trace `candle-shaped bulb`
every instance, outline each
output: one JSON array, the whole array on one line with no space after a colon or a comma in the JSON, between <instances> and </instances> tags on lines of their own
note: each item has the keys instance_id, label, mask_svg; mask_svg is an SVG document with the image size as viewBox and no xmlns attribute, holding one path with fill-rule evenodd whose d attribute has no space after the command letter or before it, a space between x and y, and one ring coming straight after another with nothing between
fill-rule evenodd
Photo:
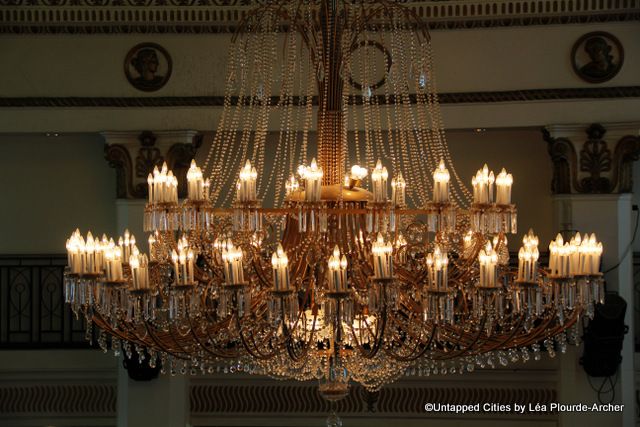
<instances>
[{"instance_id":1,"label":"candle-shaped bulb","mask_svg":"<svg viewBox=\"0 0 640 427\"><path fill-rule=\"evenodd\" d=\"M299 190L299 184L294 175L292 174L289 178L285 184L286 194L289 195Z\"/></svg>"},{"instance_id":2,"label":"candle-shaped bulb","mask_svg":"<svg viewBox=\"0 0 640 427\"><path fill-rule=\"evenodd\" d=\"M392 190L392 200L395 206L403 207L406 203L406 183L400 171L397 176L393 178L391 182Z\"/></svg>"},{"instance_id":3,"label":"candle-shaped bulb","mask_svg":"<svg viewBox=\"0 0 640 427\"><path fill-rule=\"evenodd\" d=\"M527 234L525 234L522 240L523 244L518 253L518 271L517 280L525 282L537 282L537 274L539 253L538 246L538 237L532 232L534 231L530 229Z\"/></svg>"},{"instance_id":4,"label":"candle-shaped bulb","mask_svg":"<svg viewBox=\"0 0 640 427\"><path fill-rule=\"evenodd\" d=\"M244 283L244 275L242 263L243 254L241 248L236 248L231 240L229 239L222 245L222 258L224 265L224 271L226 282L229 285Z\"/></svg>"},{"instance_id":5,"label":"candle-shaped bulb","mask_svg":"<svg viewBox=\"0 0 640 427\"><path fill-rule=\"evenodd\" d=\"M508 240L505 234L500 235L495 235L492 240L492 243L494 248L498 248L499 245L503 248L507 246L508 244Z\"/></svg>"},{"instance_id":6,"label":"candle-shaped bulb","mask_svg":"<svg viewBox=\"0 0 640 427\"><path fill-rule=\"evenodd\" d=\"M149 190L149 203L173 203L177 202L177 179L168 168L166 162L164 162L160 171L156 165L151 176L151 173L148 178ZM188 171L187 177L191 176Z\"/></svg>"},{"instance_id":7,"label":"candle-shaped bulb","mask_svg":"<svg viewBox=\"0 0 640 427\"><path fill-rule=\"evenodd\" d=\"M392 258L393 246L390 242L386 242L381 233L378 233L376 239L372 244L372 250L374 273L374 278L379 279L392 277L393 273L393 262Z\"/></svg>"},{"instance_id":8,"label":"candle-shaped bulb","mask_svg":"<svg viewBox=\"0 0 640 427\"><path fill-rule=\"evenodd\" d=\"M358 165L353 165L351 169L351 179L358 181L363 179L367 176L368 172L367 169Z\"/></svg>"},{"instance_id":9,"label":"candle-shaped bulb","mask_svg":"<svg viewBox=\"0 0 640 427\"><path fill-rule=\"evenodd\" d=\"M572 274L572 270L575 270L577 251L574 251L575 241L575 235L567 244L564 240L561 234L558 234L555 240L550 243L549 248L549 269L551 274L557 276L566 277Z\"/></svg>"},{"instance_id":10,"label":"candle-shaped bulb","mask_svg":"<svg viewBox=\"0 0 640 427\"><path fill-rule=\"evenodd\" d=\"M448 290L448 254L442 250L440 246L436 245L433 252L427 255L427 280L429 288L433 290Z\"/></svg>"},{"instance_id":11,"label":"candle-shaped bulb","mask_svg":"<svg viewBox=\"0 0 640 427\"><path fill-rule=\"evenodd\" d=\"M482 169L477 171L476 175L472 178L473 196L474 203L484 204L493 203L493 188L495 179L492 171L489 171L488 166L485 164Z\"/></svg>"},{"instance_id":12,"label":"candle-shaped bulb","mask_svg":"<svg viewBox=\"0 0 640 427\"><path fill-rule=\"evenodd\" d=\"M187 172L187 179L188 181L192 181L198 178L198 175L199 169L196 164L195 159L193 159L190 164L190 166Z\"/></svg>"},{"instance_id":13,"label":"candle-shaped bulb","mask_svg":"<svg viewBox=\"0 0 640 427\"><path fill-rule=\"evenodd\" d=\"M346 174L345 177L344 186L351 189L357 185L360 185L361 180L365 178L368 174L367 169L358 165L353 165L350 170L350 173Z\"/></svg>"},{"instance_id":14,"label":"candle-shaped bulb","mask_svg":"<svg viewBox=\"0 0 640 427\"><path fill-rule=\"evenodd\" d=\"M382 166L381 160L378 160L375 167L371 173L371 177L373 194L373 198L374 202L387 202L387 184L388 172L386 168Z\"/></svg>"},{"instance_id":15,"label":"candle-shaped bulb","mask_svg":"<svg viewBox=\"0 0 640 427\"><path fill-rule=\"evenodd\" d=\"M329 291L334 292L343 292L347 290L346 275L347 260L345 256L340 257L340 251L337 245L336 245L331 256L328 260L328 271L327 278Z\"/></svg>"},{"instance_id":16,"label":"candle-shaped bulb","mask_svg":"<svg viewBox=\"0 0 640 427\"><path fill-rule=\"evenodd\" d=\"M505 169L503 168L496 178L496 204L501 205L509 205L511 202L511 190L513 182L513 178L511 174L507 173Z\"/></svg>"},{"instance_id":17,"label":"candle-shaped bulb","mask_svg":"<svg viewBox=\"0 0 640 427\"><path fill-rule=\"evenodd\" d=\"M497 266L498 256L490 241L487 241L484 248L480 250L478 257L480 272L479 285L482 287L495 287L497 284Z\"/></svg>"},{"instance_id":18,"label":"candle-shaped bulb","mask_svg":"<svg viewBox=\"0 0 640 427\"><path fill-rule=\"evenodd\" d=\"M188 196L189 200L205 200L204 181L202 170L196 165L195 159L192 159L190 167L187 172Z\"/></svg>"},{"instance_id":19,"label":"candle-shaped bulb","mask_svg":"<svg viewBox=\"0 0 640 427\"><path fill-rule=\"evenodd\" d=\"M310 167L300 166L298 169L301 179L303 179L305 184L305 201L313 202L317 202L321 200L321 194L323 171L318 165L315 158L313 158Z\"/></svg>"},{"instance_id":20,"label":"candle-shaped bulb","mask_svg":"<svg viewBox=\"0 0 640 427\"><path fill-rule=\"evenodd\" d=\"M433 172L434 186L434 192L433 199L435 203L449 203L449 193L450 175L448 171L445 166L444 160L440 160L438 168Z\"/></svg>"},{"instance_id":21,"label":"candle-shaped bulb","mask_svg":"<svg viewBox=\"0 0 640 427\"><path fill-rule=\"evenodd\" d=\"M130 258L129 262L130 266L132 269L136 269L139 268L140 264L140 263L137 256L133 256L133 254Z\"/></svg>"},{"instance_id":22,"label":"candle-shaped bulb","mask_svg":"<svg viewBox=\"0 0 640 427\"><path fill-rule=\"evenodd\" d=\"M561 234L559 232L556 237L555 243L559 246L563 246L564 244L564 240Z\"/></svg>"},{"instance_id":23,"label":"candle-shaped bulb","mask_svg":"<svg viewBox=\"0 0 640 427\"><path fill-rule=\"evenodd\" d=\"M256 185L257 177L257 171L251 164L250 160L247 159L244 166L240 171L237 187L237 192L238 200L242 202L252 202L257 200L257 189Z\"/></svg>"},{"instance_id":24,"label":"candle-shaped bulb","mask_svg":"<svg viewBox=\"0 0 640 427\"><path fill-rule=\"evenodd\" d=\"M571 251L571 259L570 257L571 266L570 273L574 275L594 275L598 273L600 268L600 261L602 253L602 243L597 241L595 233L590 234L586 233L580 241L578 234L572 239L573 246L577 247L577 251Z\"/></svg>"}]
</instances>

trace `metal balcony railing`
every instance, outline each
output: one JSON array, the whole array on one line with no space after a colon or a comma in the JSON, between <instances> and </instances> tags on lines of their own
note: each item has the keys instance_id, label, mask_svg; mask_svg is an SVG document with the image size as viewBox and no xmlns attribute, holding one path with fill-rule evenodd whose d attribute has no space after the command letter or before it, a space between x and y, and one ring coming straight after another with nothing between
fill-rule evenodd
<instances>
[{"instance_id":1,"label":"metal balcony railing","mask_svg":"<svg viewBox=\"0 0 640 427\"><path fill-rule=\"evenodd\" d=\"M17 349L38 348L90 348L89 344L85 339L85 322L81 319L76 319L68 306L64 304L63 285L63 271L68 259L63 255L21 255L9 256L1 255L0 260L0 349L13 348Z\"/></svg>"}]
</instances>

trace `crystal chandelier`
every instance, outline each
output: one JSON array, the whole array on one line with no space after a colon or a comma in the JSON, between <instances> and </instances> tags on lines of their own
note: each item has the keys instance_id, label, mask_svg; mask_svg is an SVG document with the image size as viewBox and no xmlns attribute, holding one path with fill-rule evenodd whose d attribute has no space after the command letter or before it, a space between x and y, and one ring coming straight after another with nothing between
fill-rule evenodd
<instances>
[{"instance_id":1,"label":"crystal chandelier","mask_svg":"<svg viewBox=\"0 0 640 427\"><path fill-rule=\"evenodd\" d=\"M218 128L202 169L193 162L187 174L188 197L179 200L177 179L165 164L148 176L149 199L144 212L144 231L150 233L148 254L139 251L135 237L127 232L117 240L74 232L67 242L69 266L65 276L66 301L101 330L99 342L106 349L109 335L112 348L175 371L208 372L221 368L299 380L319 379L320 394L332 401L346 396L352 380L373 391L407 373L440 374L466 371L540 356L542 343L550 355L576 338L573 326L603 298L603 281L599 272L602 247L593 234L564 241L560 235L551 243L548 269L539 265L538 239L531 230L524 236L517 267L510 268L507 235L517 233L516 208L511 202L512 176L503 169L497 175L485 165L471 178L472 192L458 175L449 154L438 101L433 54L427 27L404 5L389 1L268 1L248 14L233 38L229 58L224 107Z\"/></svg>"}]
</instances>

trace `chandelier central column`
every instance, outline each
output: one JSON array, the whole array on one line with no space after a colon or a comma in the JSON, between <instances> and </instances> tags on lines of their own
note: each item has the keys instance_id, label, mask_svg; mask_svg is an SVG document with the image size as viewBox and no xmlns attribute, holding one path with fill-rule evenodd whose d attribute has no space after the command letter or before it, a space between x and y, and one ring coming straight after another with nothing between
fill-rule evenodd
<instances>
[{"instance_id":1,"label":"chandelier central column","mask_svg":"<svg viewBox=\"0 0 640 427\"><path fill-rule=\"evenodd\" d=\"M319 108L318 113L318 136L317 145L319 162L324 171L323 185L336 185L342 182L344 175L344 167L346 156L345 126L342 110L343 80L341 76L341 71L343 55L341 43L342 43L343 22L346 17L338 13L335 0L327 0L322 2L320 21L322 29L322 50L319 56L318 75Z\"/></svg>"}]
</instances>

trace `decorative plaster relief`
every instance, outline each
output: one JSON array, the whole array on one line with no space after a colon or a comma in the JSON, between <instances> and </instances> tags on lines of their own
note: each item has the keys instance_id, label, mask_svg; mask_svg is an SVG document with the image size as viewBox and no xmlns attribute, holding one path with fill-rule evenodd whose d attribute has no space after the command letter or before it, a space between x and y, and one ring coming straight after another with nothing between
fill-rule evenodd
<instances>
[{"instance_id":1,"label":"decorative plaster relief","mask_svg":"<svg viewBox=\"0 0 640 427\"><path fill-rule=\"evenodd\" d=\"M544 139L548 145L548 151L553 164L552 194L587 193L591 194L628 193L633 191L632 164L640 157L640 138L638 134L639 124L613 124L609 125L593 124L589 126L564 126L560 125L548 126L542 130ZM586 141L582 139L581 133L586 133L587 137Z\"/></svg>"},{"instance_id":2,"label":"decorative plaster relief","mask_svg":"<svg viewBox=\"0 0 640 427\"><path fill-rule=\"evenodd\" d=\"M202 141L202 135L194 131L156 132L145 131L140 133L124 132L103 132L106 143L105 148L105 158L111 167L116 168L116 193L118 198L128 199L137 198L145 198L148 194L147 175L152 172L155 166L161 167L162 163L166 162L169 168L178 178L179 185L178 190L180 198L186 196L186 173L193 158Z\"/></svg>"}]
</instances>

